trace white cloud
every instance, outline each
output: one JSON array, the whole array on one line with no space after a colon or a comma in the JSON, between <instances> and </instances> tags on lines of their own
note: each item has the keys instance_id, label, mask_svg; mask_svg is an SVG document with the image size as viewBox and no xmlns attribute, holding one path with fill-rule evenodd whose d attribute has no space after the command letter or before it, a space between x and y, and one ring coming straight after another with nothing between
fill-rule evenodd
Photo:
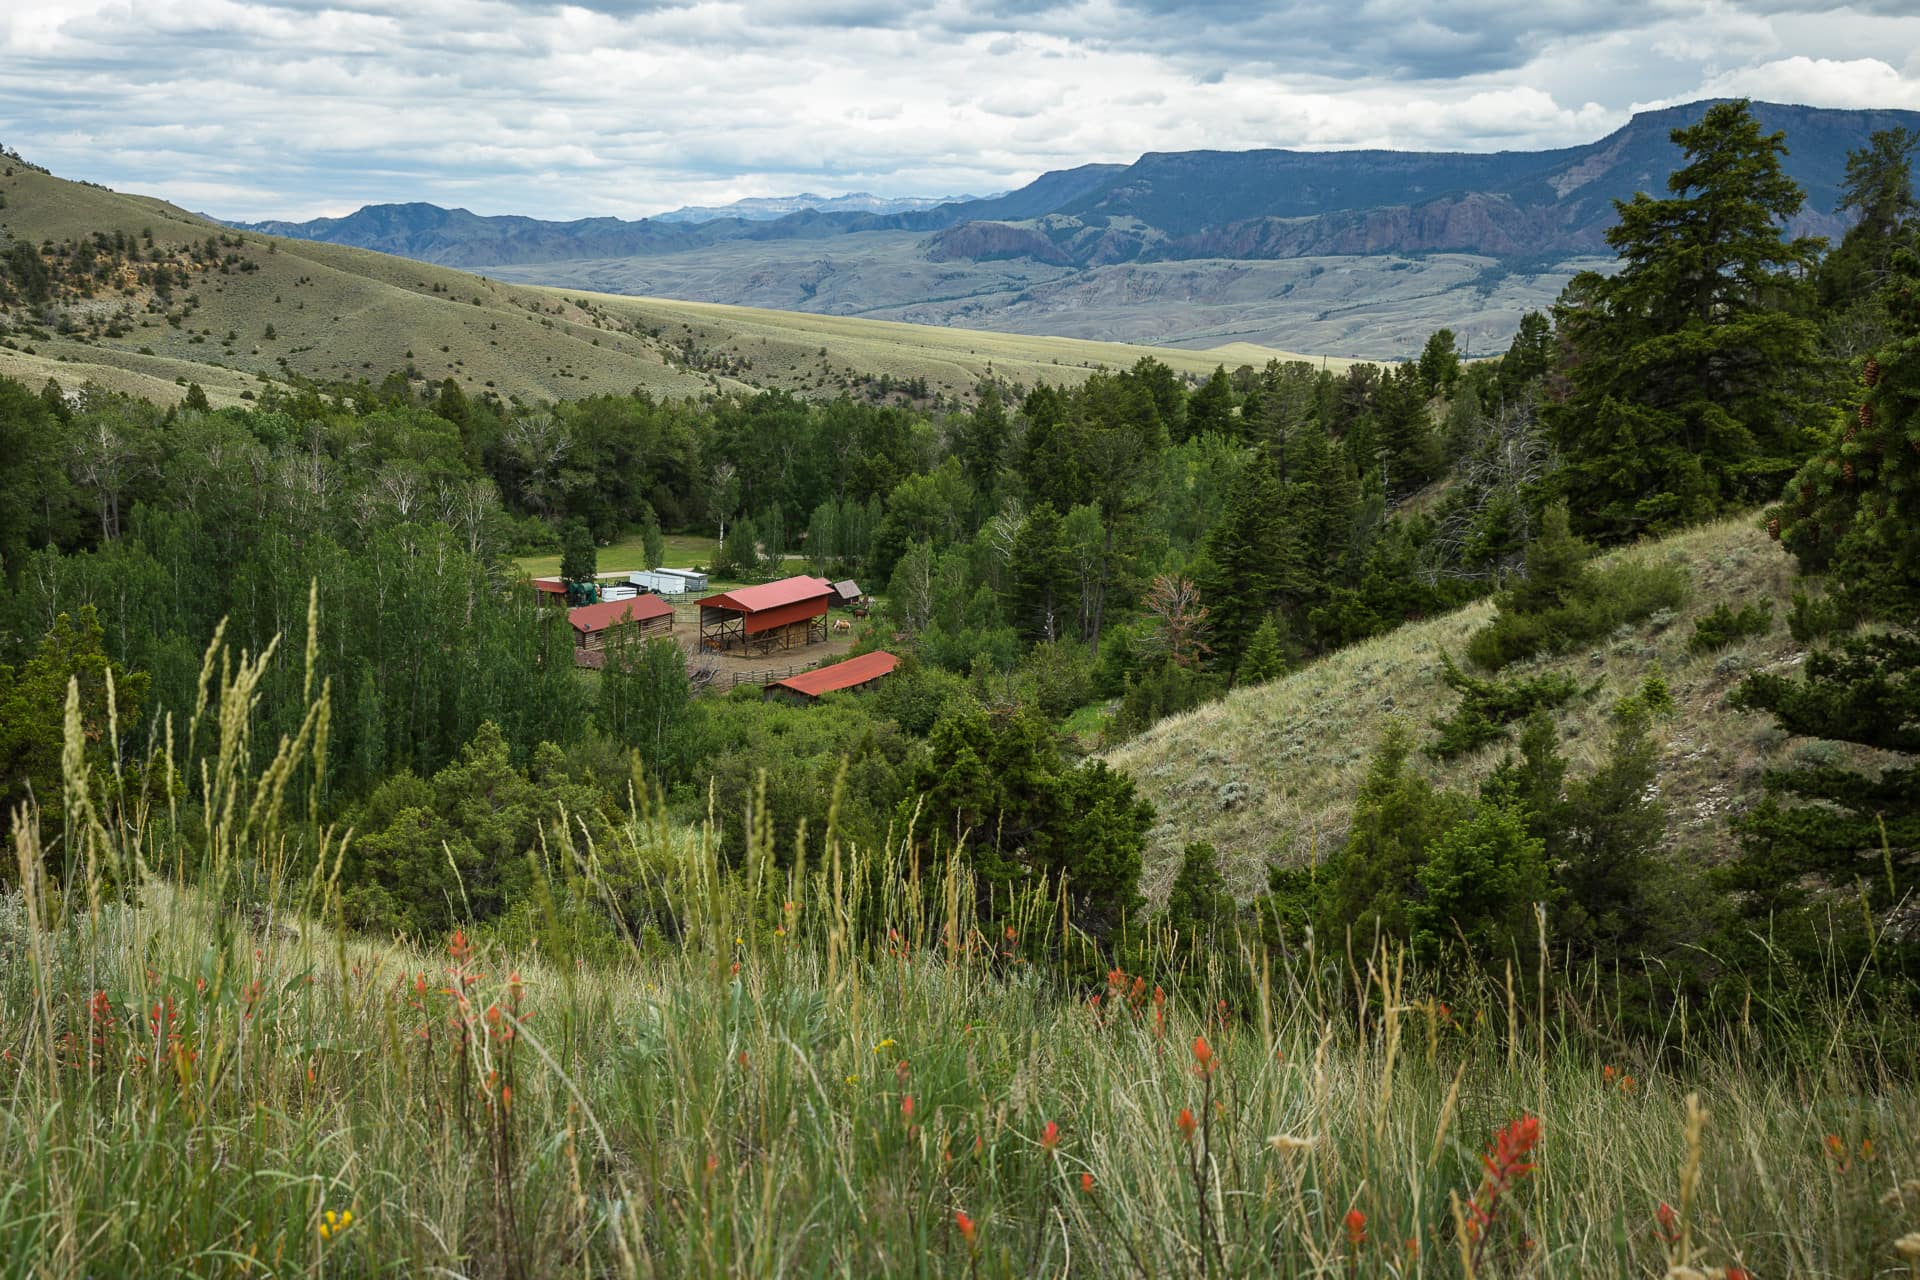
<instances>
[{"instance_id":1,"label":"white cloud","mask_svg":"<svg viewBox=\"0 0 1920 1280\"><path fill-rule=\"evenodd\" d=\"M577 0L11 0L0 11L0 139L62 173L167 196L230 217L309 216L377 201L419 199L550 217L622 214L803 190L931 194L1012 187L1047 169L1193 147L1385 147L1481 150L1583 143L1624 122L1632 107L1735 93L1837 106L1920 106L1920 20L1895 0L1831 10L1780 0L1297 0L1282 13L1216 0Z\"/></svg>"},{"instance_id":2,"label":"white cloud","mask_svg":"<svg viewBox=\"0 0 1920 1280\"><path fill-rule=\"evenodd\" d=\"M1846 61L1795 56L1722 73L1703 83L1699 96L1729 97L1741 96L1835 108L1887 108L1920 109L1920 82L1906 76L1878 58L1863 58Z\"/></svg>"}]
</instances>

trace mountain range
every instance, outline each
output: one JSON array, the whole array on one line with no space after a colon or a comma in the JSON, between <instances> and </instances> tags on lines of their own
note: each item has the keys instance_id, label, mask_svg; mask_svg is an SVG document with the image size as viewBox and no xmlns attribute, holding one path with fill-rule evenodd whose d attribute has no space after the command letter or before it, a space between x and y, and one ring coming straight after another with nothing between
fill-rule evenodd
<instances>
[{"instance_id":1,"label":"mountain range","mask_svg":"<svg viewBox=\"0 0 1920 1280\"><path fill-rule=\"evenodd\" d=\"M1254 150L1147 153L1131 164L1092 164L1050 173L1001 196L886 212L815 207L771 217L741 209L702 221L486 217L427 204L372 205L341 219L251 224L249 230L366 248L528 283L1025 332L1198 346L1241 340L1379 358L1404 354L1432 329L1450 324L1481 351L1505 340L1525 310L1548 305L1575 269L1606 262L1615 201L1660 191L1681 158L1669 132L1700 117L1706 102L1639 113L1618 130L1586 145L1545 151L1451 152ZM1835 211L1848 154L1878 129L1920 126L1920 112L1753 104L1761 126L1787 135L1786 170L1808 194L1793 232L1838 236L1847 224Z\"/></svg>"},{"instance_id":2,"label":"mountain range","mask_svg":"<svg viewBox=\"0 0 1920 1280\"><path fill-rule=\"evenodd\" d=\"M722 206L686 206L654 216L656 221L690 223L706 222L730 217L748 220L768 221L806 210L886 214L931 208L942 204L971 202L983 198L969 195L934 197L885 197L866 192L856 192L835 196L806 193L790 196L743 198Z\"/></svg>"}]
</instances>

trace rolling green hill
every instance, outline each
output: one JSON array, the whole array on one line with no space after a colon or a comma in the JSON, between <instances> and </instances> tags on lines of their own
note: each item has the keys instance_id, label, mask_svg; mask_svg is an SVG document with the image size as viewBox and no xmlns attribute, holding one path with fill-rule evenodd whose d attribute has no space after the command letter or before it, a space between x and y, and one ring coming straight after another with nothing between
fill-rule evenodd
<instances>
[{"instance_id":1,"label":"rolling green hill","mask_svg":"<svg viewBox=\"0 0 1920 1280\"><path fill-rule=\"evenodd\" d=\"M165 401L199 382L215 404L236 402L288 377L377 382L396 370L428 384L452 377L468 389L527 401L641 389L668 398L763 386L825 397L853 391L882 376L926 395L966 395L983 376L995 375L1021 382L1076 381L1093 368L1127 366L1149 353L1198 376L1227 358L1235 364L1289 354L1239 345L1229 355L1064 339L1036 338L520 286L367 250L232 231L158 200L63 180L16 160L0 168L0 301L9 329L0 343L0 374L73 387L88 382Z\"/></svg>"},{"instance_id":2,"label":"rolling green hill","mask_svg":"<svg viewBox=\"0 0 1920 1280\"><path fill-rule=\"evenodd\" d=\"M1224 700L1163 722L1109 753L1110 763L1130 774L1159 813L1143 885L1157 897L1165 893L1186 842L1207 840L1220 849L1234 890L1244 899L1265 888L1265 866L1317 861L1338 848L1372 751L1393 717L1405 718L1421 743L1433 738L1428 722L1451 711L1457 699L1441 682L1443 652L1462 660L1468 637L1494 614L1493 603L1482 601L1447 615L1408 626L1340 651L1275 681L1233 692ZM1609 707L1636 688L1657 660L1678 706L1655 730L1662 747L1661 784L1669 812L1669 841L1675 849L1710 860L1730 851L1733 834L1726 819L1758 796L1762 770L1791 749L1765 716L1741 714L1724 705L1726 696L1747 672L1793 666L1804 656L1781 616L1792 593L1793 564L1748 517L1705 527L1621 554L1676 559L1691 575L1692 597L1683 609L1563 657L1524 663L1516 671L1568 670L1584 685L1604 681L1598 693L1555 714L1566 752L1577 774L1591 769L1607 748ZM1769 634L1711 654L1688 653L1695 620L1722 602L1738 607L1763 599L1775 601L1775 622ZM1433 770L1435 777L1459 786L1484 776L1501 757L1496 745Z\"/></svg>"}]
</instances>

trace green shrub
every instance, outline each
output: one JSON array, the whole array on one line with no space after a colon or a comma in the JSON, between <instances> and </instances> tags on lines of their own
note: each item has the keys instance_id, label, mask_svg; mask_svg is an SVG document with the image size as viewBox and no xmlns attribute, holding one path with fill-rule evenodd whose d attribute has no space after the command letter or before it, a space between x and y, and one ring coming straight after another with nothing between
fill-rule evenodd
<instances>
[{"instance_id":1,"label":"green shrub","mask_svg":"<svg viewBox=\"0 0 1920 1280\"><path fill-rule=\"evenodd\" d=\"M1744 639L1763 636L1772 628L1773 606L1771 600L1763 600L1736 610L1724 602L1696 622L1695 630L1688 644L1689 651L1696 654L1710 652L1728 647Z\"/></svg>"},{"instance_id":2,"label":"green shrub","mask_svg":"<svg viewBox=\"0 0 1920 1280\"><path fill-rule=\"evenodd\" d=\"M1437 760L1451 759L1507 737L1508 728L1538 710L1548 710L1565 704L1581 692L1578 682L1570 674L1554 673L1505 680L1477 678L1462 671L1447 654L1443 654L1443 681L1462 696L1452 715L1432 722L1439 735L1423 749L1427 755Z\"/></svg>"},{"instance_id":3,"label":"green shrub","mask_svg":"<svg viewBox=\"0 0 1920 1280\"><path fill-rule=\"evenodd\" d=\"M1192 709L1221 696L1224 691L1222 679L1217 675L1182 666L1167 657L1159 664L1144 670L1129 680L1109 729L1109 737L1116 742L1137 735L1164 718Z\"/></svg>"},{"instance_id":4,"label":"green shrub","mask_svg":"<svg viewBox=\"0 0 1920 1280\"><path fill-rule=\"evenodd\" d=\"M1091 699L1093 688L1092 661L1085 646L1076 642L1055 641L1036 644L1022 663L1017 674L1021 684L1035 706L1051 721L1061 720Z\"/></svg>"},{"instance_id":5,"label":"green shrub","mask_svg":"<svg viewBox=\"0 0 1920 1280\"><path fill-rule=\"evenodd\" d=\"M1687 599L1688 581L1682 566L1629 561L1583 575L1579 585L1556 603L1538 611L1516 610L1504 596L1495 619L1471 638L1466 651L1471 663L1486 670L1496 670L1533 655L1564 653L1578 645L1600 639L1621 626L1641 621L1660 611L1678 608Z\"/></svg>"}]
</instances>

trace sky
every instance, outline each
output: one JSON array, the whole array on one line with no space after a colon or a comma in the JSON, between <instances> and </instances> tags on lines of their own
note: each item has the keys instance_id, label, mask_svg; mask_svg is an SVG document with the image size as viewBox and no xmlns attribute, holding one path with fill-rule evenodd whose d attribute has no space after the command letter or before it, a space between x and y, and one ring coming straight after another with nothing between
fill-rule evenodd
<instances>
[{"instance_id":1,"label":"sky","mask_svg":"<svg viewBox=\"0 0 1920 1280\"><path fill-rule=\"evenodd\" d=\"M1603 136L1641 108L1734 94L1821 106L1920 108L1920 0L1867 0L1842 7L1782 0L1312 0L1272 7L1240 0L465 0L5 0L0 3L0 142L54 171L234 219L335 217L369 203L422 200L492 214L637 217L686 205L798 192L938 195L1009 190L1052 168L1132 160L1145 151L1274 147L1487 150L1575 145Z\"/></svg>"}]
</instances>

